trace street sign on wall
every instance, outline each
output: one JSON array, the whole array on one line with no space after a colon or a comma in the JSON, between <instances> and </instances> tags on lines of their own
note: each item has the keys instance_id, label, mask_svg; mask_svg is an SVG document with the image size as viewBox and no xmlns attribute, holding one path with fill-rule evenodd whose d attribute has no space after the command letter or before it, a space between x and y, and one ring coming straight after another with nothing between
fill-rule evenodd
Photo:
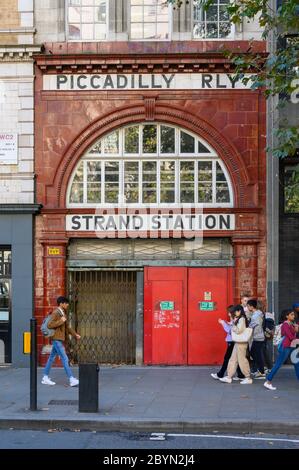
<instances>
[{"instance_id":1,"label":"street sign on wall","mask_svg":"<svg viewBox=\"0 0 299 470\"><path fill-rule=\"evenodd\" d=\"M199 309L202 311L213 311L215 308L214 302L210 302L204 301L205 302L200 302L199 305Z\"/></svg>"},{"instance_id":2,"label":"street sign on wall","mask_svg":"<svg viewBox=\"0 0 299 470\"><path fill-rule=\"evenodd\" d=\"M160 304L160 309L163 310L173 310L174 308L174 302L172 301L161 301Z\"/></svg>"},{"instance_id":3,"label":"street sign on wall","mask_svg":"<svg viewBox=\"0 0 299 470\"><path fill-rule=\"evenodd\" d=\"M14 133L6 132L8 133L0 133L0 163L3 164L17 164L18 162L18 134Z\"/></svg>"}]
</instances>

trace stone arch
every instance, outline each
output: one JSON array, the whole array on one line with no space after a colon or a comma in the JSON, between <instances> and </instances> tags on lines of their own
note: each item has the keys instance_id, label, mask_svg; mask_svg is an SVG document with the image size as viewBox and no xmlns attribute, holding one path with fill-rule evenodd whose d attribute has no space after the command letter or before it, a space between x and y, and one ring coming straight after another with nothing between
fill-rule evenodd
<instances>
[{"instance_id":1,"label":"stone arch","mask_svg":"<svg viewBox=\"0 0 299 470\"><path fill-rule=\"evenodd\" d=\"M234 193L234 198L236 207L245 207L245 188L250 181L246 167L239 153L233 144L226 139L227 138L208 122L189 112L172 106L157 103L155 106L154 115L152 121L157 121L179 126L196 134L206 140L214 149L225 164L230 176ZM66 208L66 196L69 179L79 160L82 156L93 143L104 135L116 129L125 125L147 121L146 110L142 104L135 106L130 106L118 109L100 118L92 123L86 128L80 134L68 147L56 171L52 187L56 196L56 207L61 208Z\"/></svg>"}]
</instances>

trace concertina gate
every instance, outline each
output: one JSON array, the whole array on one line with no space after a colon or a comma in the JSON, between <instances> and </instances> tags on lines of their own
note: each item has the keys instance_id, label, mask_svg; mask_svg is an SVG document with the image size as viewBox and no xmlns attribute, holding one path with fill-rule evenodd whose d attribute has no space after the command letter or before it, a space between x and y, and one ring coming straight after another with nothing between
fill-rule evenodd
<instances>
[{"instance_id":1,"label":"concertina gate","mask_svg":"<svg viewBox=\"0 0 299 470\"><path fill-rule=\"evenodd\" d=\"M136 272L132 271L116 270L110 271L80 270L78 271L69 271L68 286L68 291L70 299L70 307L69 314L71 327L80 333L81 337L79 341L71 337L68 345L71 363L90 362L113 364L135 364L136 336Z\"/></svg>"}]
</instances>

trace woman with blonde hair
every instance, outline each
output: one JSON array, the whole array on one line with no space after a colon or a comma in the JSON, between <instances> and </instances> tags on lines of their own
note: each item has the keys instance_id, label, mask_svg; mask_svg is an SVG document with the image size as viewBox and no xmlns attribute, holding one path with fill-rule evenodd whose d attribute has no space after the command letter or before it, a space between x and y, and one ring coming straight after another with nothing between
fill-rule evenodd
<instances>
[{"instance_id":1,"label":"woman with blonde hair","mask_svg":"<svg viewBox=\"0 0 299 470\"><path fill-rule=\"evenodd\" d=\"M239 384L252 384L252 380L250 377L250 368L249 363L246 356L248 345L248 341L244 342L235 342L234 348L231 357L229 361L227 369L228 373L227 377L219 378L220 382L231 383L232 379L236 372L238 365L239 365L242 372L245 377ZM248 320L244 311L243 307L240 305L235 305L233 312L235 316L233 322L232 331L237 335L241 335L245 330L248 326Z\"/></svg>"}]
</instances>

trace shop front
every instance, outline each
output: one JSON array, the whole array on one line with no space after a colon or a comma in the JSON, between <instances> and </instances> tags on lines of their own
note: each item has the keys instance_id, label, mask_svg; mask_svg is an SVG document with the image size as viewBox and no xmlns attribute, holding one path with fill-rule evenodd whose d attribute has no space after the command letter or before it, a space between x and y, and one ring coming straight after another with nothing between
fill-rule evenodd
<instances>
[{"instance_id":1,"label":"shop front","mask_svg":"<svg viewBox=\"0 0 299 470\"><path fill-rule=\"evenodd\" d=\"M214 68L208 69L213 56L198 59L198 55L172 57L171 65L153 53L138 59L133 53L112 58L98 56L93 60L87 55L50 56L46 53L36 57L36 151L37 201L44 205L36 223L36 315L39 322L54 305L57 295L69 294L71 321L82 336L81 342L68 344L73 362L94 360L103 363L186 365L218 364L225 350L224 335L218 323L218 318L225 318L227 305L238 302L242 293L265 299L266 274L265 213L265 105L262 95L235 81L226 59L217 57ZM40 361L45 362L45 339L39 337Z\"/></svg>"}]
</instances>

